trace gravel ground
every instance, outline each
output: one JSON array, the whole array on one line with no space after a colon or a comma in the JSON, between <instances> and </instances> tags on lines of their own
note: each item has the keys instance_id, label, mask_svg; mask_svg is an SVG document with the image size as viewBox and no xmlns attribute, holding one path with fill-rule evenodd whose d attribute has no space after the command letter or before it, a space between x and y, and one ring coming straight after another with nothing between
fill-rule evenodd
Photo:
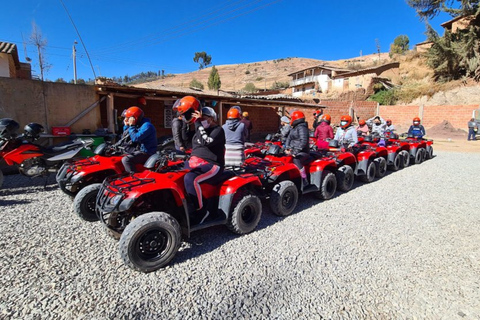
<instances>
[{"instance_id":1,"label":"gravel ground","mask_svg":"<svg viewBox=\"0 0 480 320\"><path fill-rule=\"evenodd\" d=\"M147 274L136 272L123 265L117 251L117 242L107 237L100 224L81 221L71 210L71 200L59 191L51 178L45 190L43 179L31 180L19 175L8 176L0 193L0 205L3 211L0 217L0 318L21 319L323 319L480 319L480 216L477 199L478 180L475 174L480 173L480 154L440 152L436 158L391 174L370 184L356 183L354 189L325 202L319 202L312 197L303 197L298 210L287 218L279 218L270 213L264 203L264 214L257 231L244 236L233 235L223 226L197 232L181 249L170 265L159 271Z\"/></svg>"}]
</instances>

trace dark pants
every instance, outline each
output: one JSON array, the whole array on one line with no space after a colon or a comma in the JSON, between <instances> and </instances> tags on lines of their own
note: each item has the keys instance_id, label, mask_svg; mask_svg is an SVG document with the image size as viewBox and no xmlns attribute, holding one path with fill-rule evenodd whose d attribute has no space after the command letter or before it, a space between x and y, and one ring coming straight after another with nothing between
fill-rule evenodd
<instances>
[{"instance_id":1,"label":"dark pants","mask_svg":"<svg viewBox=\"0 0 480 320\"><path fill-rule=\"evenodd\" d=\"M185 175L184 179L185 189L190 198L195 210L201 209L203 206L202 196L202 192L200 187L200 183L208 180L214 178L219 175L222 174L223 170L220 166L211 164L206 164L197 167L193 169ZM185 164L185 169L189 169L188 160Z\"/></svg>"},{"instance_id":2,"label":"dark pants","mask_svg":"<svg viewBox=\"0 0 480 320\"><path fill-rule=\"evenodd\" d=\"M309 154L304 152L301 152L294 156L293 162L300 170L303 169L304 165L309 162L310 156Z\"/></svg>"},{"instance_id":3,"label":"dark pants","mask_svg":"<svg viewBox=\"0 0 480 320\"><path fill-rule=\"evenodd\" d=\"M139 151L137 151L132 154L127 155L122 158L122 163L124 166L126 172L133 173L136 171L136 165L139 164L144 164L150 156L149 154Z\"/></svg>"},{"instance_id":4,"label":"dark pants","mask_svg":"<svg viewBox=\"0 0 480 320\"><path fill-rule=\"evenodd\" d=\"M468 136L468 140L476 140L475 135L475 133L474 128L469 128Z\"/></svg>"}]
</instances>

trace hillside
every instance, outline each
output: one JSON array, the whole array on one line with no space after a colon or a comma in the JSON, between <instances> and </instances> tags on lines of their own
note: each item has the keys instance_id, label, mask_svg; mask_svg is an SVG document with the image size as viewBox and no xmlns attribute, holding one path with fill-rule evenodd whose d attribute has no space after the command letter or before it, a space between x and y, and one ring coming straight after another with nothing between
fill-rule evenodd
<instances>
[{"instance_id":1,"label":"hillside","mask_svg":"<svg viewBox=\"0 0 480 320\"><path fill-rule=\"evenodd\" d=\"M377 65L396 61L400 62L400 68L394 72L389 73L388 76L393 83L399 87L396 93L399 100L397 104L451 105L462 104L476 104L480 99L480 88L478 84L470 81L457 81L446 83L436 83L432 80L433 72L427 65L425 58L413 51L404 55L390 58L388 53L376 54L335 61L329 61L305 58L289 58L247 63L215 66L219 73L222 84L220 90L229 91L241 91L247 83L253 83L257 89L270 89L276 83L287 83L291 80L290 73L321 64L355 70L367 68ZM159 88L163 86L188 88L193 78L199 81L206 87L204 91L208 92L207 83L211 67L205 69L183 74L179 74L150 82L134 85L138 87ZM322 99L335 99L339 96L330 94L317 96Z\"/></svg>"}]
</instances>

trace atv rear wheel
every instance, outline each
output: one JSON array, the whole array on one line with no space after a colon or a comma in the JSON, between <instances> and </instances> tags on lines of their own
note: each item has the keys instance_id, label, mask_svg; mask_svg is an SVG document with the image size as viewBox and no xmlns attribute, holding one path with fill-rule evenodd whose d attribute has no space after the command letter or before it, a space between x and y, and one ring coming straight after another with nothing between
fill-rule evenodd
<instances>
[{"instance_id":1,"label":"atv rear wheel","mask_svg":"<svg viewBox=\"0 0 480 320\"><path fill-rule=\"evenodd\" d=\"M415 164L419 164L423 162L424 158L424 154L425 150L424 148L420 148L418 149L417 150L417 151L415 155Z\"/></svg>"},{"instance_id":2,"label":"atv rear wheel","mask_svg":"<svg viewBox=\"0 0 480 320\"><path fill-rule=\"evenodd\" d=\"M282 181L274 186L269 200L270 206L274 214L278 216L287 216L291 214L296 207L298 200L298 190L295 184L292 181L286 180Z\"/></svg>"},{"instance_id":3,"label":"atv rear wheel","mask_svg":"<svg viewBox=\"0 0 480 320\"><path fill-rule=\"evenodd\" d=\"M376 167L376 172L375 176L378 178L381 178L385 176L387 169L387 162L384 157L379 157L374 160Z\"/></svg>"},{"instance_id":4,"label":"atv rear wheel","mask_svg":"<svg viewBox=\"0 0 480 320\"><path fill-rule=\"evenodd\" d=\"M392 171L397 171L401 168L402 162L402 156L400 152L398 154L397 152L394 158L393 163L387 167Z\"/></svg>"},{"instance_id":5,"label":"atv rear wheel","mask_svg":"<svg viewBox=\"0 0 480 320\"><path fill-rule=\"evenodd\" d=\"M402 159L401 168L405 168L409 166L410 162L410 155L408 151L404 150L401 151Z\"/></svg>"},{"instance_id":6,"label":"atv rear wheel","mask_svg":"<svg viewBox=\"0 0 480 320\"><path fill-rule=\"evenodd\" d=\"M344 192L348 191L353 187L354 179L354 172L351 166L347 165L343 165L338 169L336 173L337 185L337 189Z\"/></svg>"},{"instance_id":7,"label":"atv rear wheel","mask_svg":"<svg viewBox=\"0 0 480 320\"><path fill-rule=\"evenodd\" d=\"M96 202L96 198L99 191L102 185L101 183L96 183L87 186L79 191L75 197L73 203L73 207L76 214L85 221L94 222L99 220L95 210Z\"/></svg>"},{"instance_id":8,"label":"atv rear wheel","mask_svg":"<svg viewBox=\"0 0 480 320\"><path fill-rule=\"evenodd\" d=\"M320 191L316 192L315 191L315 196L320 199L324 200L328 200L332 198L335 194L337 187L337 181L335 175L331 172L326 170L322 174L322 181L320 189Z\"/></svg>"},{"instance_id":9,"label":"atv rear wheel","mask_svg":"<svg viewBox=\"0 0 480 320\"><path fill-rule=\"evenodd\" d=\"M133 220L125 229L120 238L119 247L119 251L123 261L129 267L135 270L143 272L151 272L163 267L171 261L179 249L181 242L181 231L180 226L177 221L170 215L164 212L152 212L140 216Z\"/></svg>"},{"instance_id":10,"label":"atv rear wheel","mask_svg":"<svg viewBox=\"0 0 480 320\"><path fill-rule=\"evenodd\" d=\"M426 159L428 160L433 158L433 147L431 146L427 146L426 153Z\"/></svg>"},{"instance_id":11,"label":"atv rear wheel","mask_svg":"<svg viewBox=\"0 0 480 320\"><path fill-rule=\"evenodd\" d=\"M372 182L375 178L376 174L376 166L374 161L370 161L368 165L366 170L366 174L360 176L361 181L368 183Z\"/></svg>"},{"instance_id":12,"label":"atv rear wheel","mask_svg":"<svg viewBox=\"0 0 480 320\"><path fill-rule=\"evenodd\" d=\"M245 234L250 232L254 230L257 226L260 220L262 211L262 205L260 199L256 195L248 194L241 194L237 194L237 199L234 199L232 210L231 214L227 223L227 227L233 232L237 234Z\"/></svg>"}]
</instances>

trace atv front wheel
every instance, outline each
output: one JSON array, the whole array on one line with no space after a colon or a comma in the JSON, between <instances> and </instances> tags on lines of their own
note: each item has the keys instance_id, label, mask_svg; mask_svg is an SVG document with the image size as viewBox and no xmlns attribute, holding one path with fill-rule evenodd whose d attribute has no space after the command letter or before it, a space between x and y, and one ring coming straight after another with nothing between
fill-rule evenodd
<instances>
[{"instance_id":1,"label":"atv front wheel","mask_svg":"<svg viewBox=\"0 0 480 320\"><path fill-rule=\"evenodd\" d=\"M227 227L233 232L237 234L245 234L250 232L254 230L257 226L260 220L262 211L262 205L260 200L257 196L250 194L237 194L238 199L234 201L233 209L231 214L227 223Z\"/></svg>"},{"instance_id":2,"label":"atv front wheel","mask_svg":"<svg viewBox=\"0 0 480 320\"><path fill-rule=\"evenodd\" d=\"M431 146L427 146L426 155L426 159L428 160L433 158L433 147Z\"/></svg>"},{"instance_id":3,"label":"atv front wheel","mask_svg":"<svg viewBox=\"0 0 480 320\"><path fill-rule=\"evenodd\" d=\"M320 199L324 200L328 200L332 198L335 194L337 187L337 181L335 176L332 172L328 171L324 171L322 175L322 181L320 191L316 192L315 191L315 196Z\"/></svg>"},{"instance_id":4,"label":"atv front wheel","mask_svg":"<svg viewBox=\"0 0 480 320\"><path fill-rule=\"evenodd\" d=\"M378 157L380 158L376 158L374 161L376 165L376 174L375 174L377 178L381 178L385 176L387 169L387 161L382 157Z\"/></svg>"},{"instance_id":5,"label":"atv front wheel","mask_svg":"<svg viewBox=\"0 0 480 320\"><path fill-rule=\"evenodd\" d=\"M351 166L347 165L344 165L339 168L338 169L336 173L337 185L337 189L341 191L346 192L350 190L353 186L354 182L354 172Z\"/></svg>"},{"instance_id":6,"label":"atv front wheel","mask_svg":"<svg viewBox=\"0 0 480 320\"><path fill-rule=\"evenodd\" d=\"M298 190L295 184L292 181L286 180L282 181L274 186L269 200L270 206L274 214L278 216L287 216L291 214L295 208L297 204L298 200Z\"/></svg>"},{"instance_id":7,"label":"atv front wheel","mask_svg":"<svg viewBox=\"0 0 480 320\"><path fill-rule=\"evenodd\" d=\"M120 238L119 247L119 251L123 261L129 267L135 270L143 272L151 272L163 267L171 261L179 249L181 242L181 231L180 226L177 221L170 215L164 212L152 212L140 216L133 220L125 229Z\"/></svg>"},{"instance_id":8,"label":"atv front wheel","mask_svg":"<svg viewBox=\"0 0 480 320\"><path fill-rule=\"evenodd\" d=\"M96 183L87 186L79 191L75 198L74 197L73 207L76 214L85 221L94 222L99 220L95 210L96 202L96 198L99 191L102 185L101 183Z\"/></svg>"},{"instance_id":9,"label":"atv front wheel","mask_svg":"<svg viewBox=\"0 0 480 320\"><path fill-rule=\"evenodd\" d=\"M376 166L374 161L370 161L367 167L365 175L361 175L360 178L362 182L368 183L372 182L375 178L376 174Z\"/></svg>"}]
</instances>

